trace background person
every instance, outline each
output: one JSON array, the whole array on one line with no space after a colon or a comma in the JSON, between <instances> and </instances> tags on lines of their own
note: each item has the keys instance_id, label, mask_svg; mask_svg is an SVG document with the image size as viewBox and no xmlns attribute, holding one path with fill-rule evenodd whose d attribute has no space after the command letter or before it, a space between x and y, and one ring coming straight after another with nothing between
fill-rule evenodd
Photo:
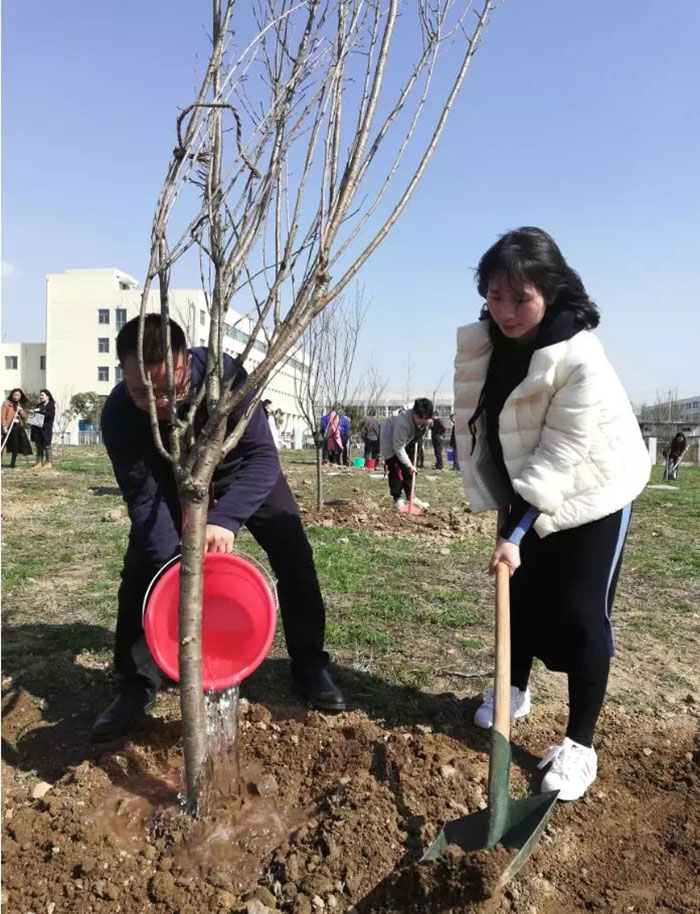
<instances>
[{"instance_id":1,"label":"background person","mask_svg":"<svg viewBox=\"0 0 700 914\"><path fill-rule=\"evenodd\" d=\"M417 471L411 458L417 445L425 434L425 428L433 412L433 404L428 398L420 398L415 400L413 408L391 416L381 425L380 450L388 471L388 481L394 509L398 511L407 506L410 498L412 477ZM419 508L425 508L429 505L414 496L414 505Z\"/></svg>"},{"instance_id":2,"label":"background person","mask_svg":"<svg viewBox=\"0 0 700 914\"><path fill-rule=\"evenodd\" d=\"M435 469L440 470L444 469L443 456L444 435L446 430L444 424L437 411L434 411L432 420L431 431L431 436L435 457Z\"/></svg>"},{"instance_id":3,"label":"background person","mask_svg":"<svg viewBox=\"0 0 700 914\"><path fill-rule=\"evenodd\" d=\"M1 413L2 432L4 447L11 456L10 468L15 468L18 454L25 456L31 456L32 450L24 427L27 416L27 399L21 388L15 388L10 393L8 397L3 403Z\"/></svg>"},{"instance_id":4,"label":"background person","mask_svg":"<svg viewBox=\"0 0 700 914\"><path fill-rule=\"evenodd\" d=\"M579 798L596 778L597 758L592 740L605 695L613 644L610 616L633 499L642 491L650 475L650 460L629 400L592 329L598 325L599 313L575 271L569 267L553 239L539 228L523 228L506 234L482 256L477 273L478 291L486 300L480 322L459 328L455 366L455 415L465 491L474 513L498 507L498 534L488 573L493 574L499 561L507 564L511 572L511 717L523 717L530 711L529 677L534 656L540 658L549 669L567 673L569 692L569 720L563 744L551 748L539 766L551 765L543 780L542 791L559 790L560 800ZM492 726L494 697L489 693L474 717L478 727Z\"/></svg>"},{"instance_id":5,"label":"background person","mask_svg":"<svg viewBox=\"0 0 700 914\"><path fill-rule=\"evenodd\" d=\"M349 454L348 450L350 442L352 423L350 418L341 407L340 414L339 427L340 431L342 450L342 462L344 466L349 467Z\"/></svg>"},{"instance_id":6,"label":"background person","mask_svg":"<svg viewBox=\"0 0 700 914\"><path fill-rule=\"evenodd\" d=\"M328 416L328 420L325 432L325 440L329 463L339 465L341 464L343 448L340 427L340 416L338 410L334 407L330 412Z\"/></svg>"},{"instance_id":7,"label":"background person","mask_svg":"<svg viewBox=\"0 0 700 914\"><path fill-rule=\"evenodd\" d=\"M262 401L262 406L266 416L273 440L278 451L280 450L280 441L278 428L276 418L273 411L271 409L272 402L269 398Z\"/></svg>"},{"instance_id":8,"label":"background person","mask_svg":"<svg viewBox=\"0 0 700 914\"><path fill-rule=\"evenodd\" d=\"M361 433L361 437L364 443L364 460L371 459L377 461L379 457L380 445L380 423L376 416L376 409L370 408L364 421Z\"/></svg>"},{"instance_id":9,"label":"background person","mask_svg":"<svg viewBox=\"0 0 700 914\"><path fill-rule=\"evenodd\" d=\"M678 432L674 437L671 442L668 449L668 455L664 475L664 479L674 480L678 479L679 473L679 465L688 448L688 444L685 436L682 432Z\"/></svg>"},{"instance_id":10,"label":"background person","mask_svg":"<svg viewBox=\"0 0 700 914\"><path fill-rule=\"evenodd\" d=\"M323 437L322 456L322 463L324 466L328 464L329 459L326 435L330 413L327 413L321 416L321 432Z\"/></svg>"},{"instance_id":11,"label":"background person","mask_svg":"<svg viewBox=\"0 0 700 914\"><path fill-rule=\"evenodd\" d=\"M48 389L42 389L39 394L39 406L35 412L45 417L41 427L31 425L31 440L36 448L36 461L34 465L37 468L51 469L51 447L54 421L55 417L55 400Z\"/></svg>"}]
</instances>

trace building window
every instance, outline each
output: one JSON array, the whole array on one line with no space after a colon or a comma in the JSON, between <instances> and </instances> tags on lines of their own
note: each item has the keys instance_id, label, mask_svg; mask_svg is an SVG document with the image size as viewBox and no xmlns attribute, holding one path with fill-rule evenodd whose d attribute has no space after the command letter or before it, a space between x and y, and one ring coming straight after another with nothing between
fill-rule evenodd
<instances>
[{"instance_id":1,"label":"building window","mask_svg":"<svg viewBox=\"0 0 700 914\"><path fill-rule=\"evenodd\" d=\"M124 308L116 308L115 311L115 320L116 328L117 332L120 331L127 321L127 310Z\"/></svg>"},{"instance_id":2,"label":"building window","mask_svg":"<svg viewBox=\"0 0 700 914\"><path fill-rule=\"evenodd\" d=\"M123 281L119 281L119 289L122 290L128 290L129 288L129 284Z\"/></svg>"},{"instance_id":3,"label":"building window","mask_svg":"<svg viewBox=\"0 0 700 914\"><path fill-rule=\"evenodd\" d=\"M46 368L46 355L40 355L40 370L45 372Z\"/></svg>"},{"instance_id":4,"label":"building window","mask_svg":"<svg viewBox=\"0 0 700 914\"><path fill-rule=\"evenodd\" d=\"M109 338L98 338L98 353L109 353Z\"/></svg>"},{"instance_id":5,"label":"building window","mask_svg":"<svg viewBox=\"0 0 700 914\"><path fill-rule=\"evenodd\" d=\"M109 368L105 366L99 366L98 369L98 382L109 382Z\"/></svg>"},{"instance_id":6,"label":"building window","mask_svg":"<svg viewBox=\"0 0 700 914\"><path fill-rule=\"evenodd\" d=\"M206 323L206 313L203 309L200 312L200 325L204 326Z\"/></svg>"},{"instance_id":7,"label":"building window","mask_svg":"<svg viewBox=\"0 0 700 914\"><path fill-rule=\"evenodd\" d=\"M124 374L123 369L120 365L115 368L115 382L118 383L124 381Z\"/></svg>"},{"instance_id":8,"label":"building window","mask_svg":"<svg viewBox=\"0 0 700 914\"><path fill-rule=\"evenodd\" d=\"M227 327L226 334L233 339L246 344L250 338L249 334L234 327ZM263 353L267 353L267 344L259 340L255 340L253 344L252 348Z\"/></svg>"},{"instance_id":9,"label":"building window","mask_svg":"<svg viewBox=\"0 0 700 914\"><path fill-rule=\"evenodd\" d=\"M18 367L18 356L5 356L5 370L16 370Z\"/></svg>"},{"instance_id":10,"label":"building window","mask_svg":"<svg viewBox=\"0 0 700 914\"><path fill-rule=\"evenodd\" d=\"M98 324L110 324L109 309L98 309Z\"/></svg>"}]
</instances>

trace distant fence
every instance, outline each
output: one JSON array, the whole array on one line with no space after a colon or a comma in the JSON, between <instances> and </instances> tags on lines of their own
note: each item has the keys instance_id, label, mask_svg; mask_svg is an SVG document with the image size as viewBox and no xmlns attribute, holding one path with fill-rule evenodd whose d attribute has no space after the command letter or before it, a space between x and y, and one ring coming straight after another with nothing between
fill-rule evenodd
<instances>
[{"instance_id":1,"label":"distant fence","mask_svg":"<svg viewBox=\"0 0 700 914\"><path fill-rule=\"evenodd\" d=\"M100 445L103 443L101 430L88 430L82 431L82 430L78 432L78 445Z\"/></svg>"}]
</instances>

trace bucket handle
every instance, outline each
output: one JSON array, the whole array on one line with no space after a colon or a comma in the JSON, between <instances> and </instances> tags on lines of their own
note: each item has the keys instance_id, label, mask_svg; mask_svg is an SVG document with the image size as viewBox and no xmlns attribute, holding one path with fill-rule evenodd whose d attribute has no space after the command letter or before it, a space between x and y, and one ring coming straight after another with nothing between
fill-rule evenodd
<instances>
[{"instance_id":1,"label":"bucket handle","mask_svg":"<svg viewBox=\"0 0 700 914\"><path fill-rule=\"evenodd\" d=\"M274 599L275 606L275 610L279 612L279 602L277 586L278 582L260 562L252 556L247 553L240 550L236 550L236 554L252 564L263 576L266 580L269 586ZM152 592L155 586L168 569L175 563L180 561L181 555L182 554L178 553L162 566L156 573L151 581L145 594L142 609L142 627L144 627L146 609Z\"/></svg>"}]
</instances>

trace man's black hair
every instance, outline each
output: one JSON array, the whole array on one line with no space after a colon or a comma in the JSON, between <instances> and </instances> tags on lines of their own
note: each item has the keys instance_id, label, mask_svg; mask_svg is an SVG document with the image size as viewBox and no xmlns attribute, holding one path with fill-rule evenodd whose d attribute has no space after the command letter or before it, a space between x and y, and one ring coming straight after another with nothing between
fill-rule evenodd
<instances>
[{"instance_id":1,"label":"man's black hair","mask_svg":"<svg viewBox=\"0 0 700 914\"><path fill-rule=\"evenodd\" d=\"M434 410L433 404L431 400L427 398L419 398L415 400L413 407L413 411L419 419L427 419L432 417Z\"/></svg>"},{"instance_id":2,"label":"man's black hair","mask_svg":"<svg viewBox=\"0 0 700 914\"><path fill-rule=\"evenodd\" d=\"M159 314L152 313L145 315L143 348L144 364L148 366L160 364L166 361L165 347L161 327L161 318ZM123 367L125 359L129 356L137 356L139 318L135 317L124 325L117 336L116 345L119 362ZM174 320L169 319L173 356L187 351L187 341L183 330Z\"/></svg>"}]
</instances>

